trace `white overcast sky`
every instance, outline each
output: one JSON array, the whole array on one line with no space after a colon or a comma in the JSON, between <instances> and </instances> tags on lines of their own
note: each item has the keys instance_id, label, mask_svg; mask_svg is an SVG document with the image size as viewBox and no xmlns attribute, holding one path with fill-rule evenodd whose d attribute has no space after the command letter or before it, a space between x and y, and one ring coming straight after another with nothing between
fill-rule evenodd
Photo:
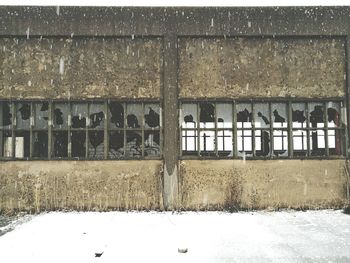
<instances>
[{"instance_id":1,"label":"white overcast sky","mask_svg":"<svg viewBox=\"0 0 350 263\"><path fill-rule=\"evenodd\" d=\"M321 6L319 5L325 6L336 5L341 6L350 5L350 0L296 0L236 0L0 0L0 5L46 5L75 6Z\"/></svg>"}]
</instances>

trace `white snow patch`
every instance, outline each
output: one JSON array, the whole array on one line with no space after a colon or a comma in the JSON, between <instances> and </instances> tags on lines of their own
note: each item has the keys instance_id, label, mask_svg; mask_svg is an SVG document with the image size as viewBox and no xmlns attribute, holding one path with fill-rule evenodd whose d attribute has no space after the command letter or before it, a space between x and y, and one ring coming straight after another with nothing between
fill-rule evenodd
<instances>
[{"instance_id":1,"label":"white snow patch","mask_svg":"<svg viewBox=\"0 0 350 263\"><path fill-rule=\"evenodd\" d=\"M178 214L149 212L117 212L99 213L89 212L83 213L73 212L69 213L53 212L36 216L29 222L21 225L14 230L0 237L1 261L6 263L17 262L135 262L305 262L326 262L330 261L339 262L346 262L350 260L350 216L337 211L323 210L325 211L291 212L253 212L231 213L207 212L199 213L191 212ZM179 249L188 249L187 253L178 253ZM95 258L95 253L103 253L100 258Z\"/></svg>"}]
</instances>

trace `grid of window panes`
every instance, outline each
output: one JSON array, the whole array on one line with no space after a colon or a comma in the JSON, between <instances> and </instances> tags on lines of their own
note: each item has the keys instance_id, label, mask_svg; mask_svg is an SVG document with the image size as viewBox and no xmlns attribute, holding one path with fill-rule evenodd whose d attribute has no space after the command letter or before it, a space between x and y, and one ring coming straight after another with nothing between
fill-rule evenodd
<instances>
[{"instance_id":1,"label":"grid of window panes","mask_svg":"<svg viewBox=\"0 0 350 263\"><path fill-rule=\"evenodd\" d=\"M237 101L229 102L182 102L180 118L181 152L183 157L190 156L204 157L211 156L225 158L288 158L292 157L299 158L317 156L344 156L345 126L341 111L344 107L342 99L333 101L311 102L284 101L256 102L241 102Z\"/></svg>"},{"instance_id":2,"label":"grid of window panes","mask_svg":"<svg viewBox=\"0 0 350 263\"><path fill-rule=\"evenodd\" d=\"M39 101L35 102L21 101L12 102L3 100L0 104L0 140L1 158L6 159L125 159L152 158L159 159L161 155L161 117L159 102L137 102L103 101L95 102Z\"/></svg>"}]
</instances>

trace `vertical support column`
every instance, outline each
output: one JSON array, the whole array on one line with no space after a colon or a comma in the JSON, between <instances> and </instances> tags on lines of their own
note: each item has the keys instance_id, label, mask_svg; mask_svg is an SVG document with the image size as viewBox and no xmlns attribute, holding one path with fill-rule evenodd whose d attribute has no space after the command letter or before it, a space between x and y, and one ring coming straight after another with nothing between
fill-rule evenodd
<instances>
[{"instance_id":1,"label":"vertical support column","mask_svg":"<svg viewBox=\"0 0 350 263\"><path fill-rule=\"evenodd\" d=\"M346 98L346 110L346 133L345 140L346 138L345 146L346 144L345 154L346 158L349 158L349 151L350 147L349 143L350 129L350 115L349 111L350 107L350 33L349 31L346 40L346 59L345 63L346 71L346 80L345 84Z\"/></svg>"},{"instance_id":2,"label":"vertical support column","mask_svg":"<svg viewBox=\"0 0 350 263\"><path fill-rule=\"evenodd\" d=\"M164 107L163 122L164 141L163 150L164 163L163 194L164 206L166 210L172 210L177 209L179 188L178 183L178 151L179 147L178 142L178 90L177 75L178 65L177 36L174 31L174 27L172 23L168 23L169 27L164 36L163 43L163 103Z\"/></svg>"}]
</instances>

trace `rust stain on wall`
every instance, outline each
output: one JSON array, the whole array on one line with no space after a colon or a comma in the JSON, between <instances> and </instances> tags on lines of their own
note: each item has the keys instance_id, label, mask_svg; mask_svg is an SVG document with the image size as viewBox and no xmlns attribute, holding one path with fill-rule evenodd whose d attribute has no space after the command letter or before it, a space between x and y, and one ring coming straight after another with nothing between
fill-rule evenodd
<instances>
[{"instance_id":1,"label":"rust stain on wall","mask_svg":"<svg viewBox=\"0 0 350 263\"><path fill-rule=\"evenodd\" d=\"M28 211L33 212L68 209L97 211L120 210L153 210L162 209L162 161L80 161L64 162L64 166L61 161L33 161L31 162L9 162L3 163L0 173L0 212Z\"/></svg>"},{"instance_id":2,"label":"rust stain on wall","mask_svg":"<svg viewBox=\"0 0 350 263\"><path fill-rule=\"evenodd\" d=\"M1 80L0 87L0 98L24 98L28 99L35 98L48 98L52 99L69 98L152 98L160 98L160 81L162 60L161 53L162 44L161 39L116 38L0 38L0 76Z\"/></svg>"},{"instance_id":3,"label":"rust stain on wall","mask_svg":"<svg viewBox=\"0 0 350 263\"><path fill-rule=\"evenodd\" d=\"M248 98L255 97L315 97L319 98L345 96L345 53L344 40L340 38L256 38L245 38L182 38L179 42L180 65L179 80L180 97L184 98L219 97L229 97L233 98L244 97Z\"/></svg>"},{"instance_id":4,"label":"rust stain on wall","mask_svg":"<svg viewBox=\"0 0 350 263\"><path fill-rule=\"evenodd\" d=\"M290 208L310 208L314 209L325 208L341 208L346 202L346 193L345 189L346 179L344 172L345 160L300 160L266 161L216 160L212 161L187 160L181 162L181 207L186 210L220 210L224 209L231 210L241 209Z\"/></svg>"}]
</instances>

